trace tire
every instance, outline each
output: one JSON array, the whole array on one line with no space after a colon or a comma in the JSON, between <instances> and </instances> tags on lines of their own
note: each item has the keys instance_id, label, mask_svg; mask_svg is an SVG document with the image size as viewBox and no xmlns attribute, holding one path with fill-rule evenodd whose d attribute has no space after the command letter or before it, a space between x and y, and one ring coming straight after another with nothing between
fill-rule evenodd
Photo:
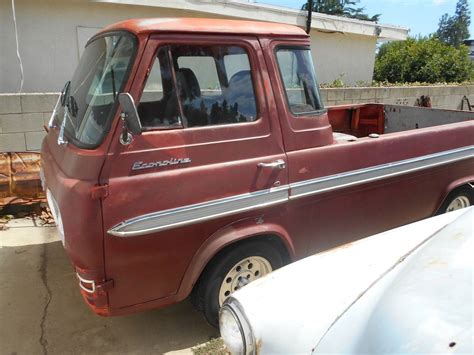
<instances>
[{"instance_id":1,"label":"tire","mask_svg":"<svg viewBox=\"0 0 474 355\"><path fill-rule=\"evenodd\" d=\"M443 203L438 212L438 214L441 214L474 205L474 189L469 186L465 186L455 190L450 193Z\"/></svg>"},{"instance_id":2,"label":"tire","mask_svg":"<svg viewBox=\"0 0 474 355\"><path fill-rule=\"evenodd\" d=\"M261 241L251 241L232 247L216 257L206 268L195 287L191 296L191 300L194 306L203 313L208 323L217 328L218 326L218 316L223 297L227 297L235 290L229 290L242 287L247 283L259 278L272 271L283 266L284 260L278 248L269 242ZM232 278L231 282L228 278Z\"/></svg>"}]
</instances>

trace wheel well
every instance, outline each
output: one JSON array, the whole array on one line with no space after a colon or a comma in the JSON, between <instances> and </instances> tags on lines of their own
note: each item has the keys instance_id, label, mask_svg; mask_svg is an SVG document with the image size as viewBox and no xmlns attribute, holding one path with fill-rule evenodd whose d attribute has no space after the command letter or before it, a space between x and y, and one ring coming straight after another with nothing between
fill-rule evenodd
<instances>
[{"instance_id":1,"label":"wheel well","mask_svg":"<svg viewBox=\"0 0 474 355\"><path fill-rule=\"evenodd\" d=\"M470 191L474 192L474 182L469 182L462 185L456 187L449 192L443 201L443 203L451 197L456 194L460 191L465 190L472 190Z\"/></svg>"},{"instance_id":2,"label":"wheel well","mask_svg":"<svg viewBox=\"0 0 474 355\"><path fill-rule=\"evenodd\" d=\"M461 191L466 190L470 191L471 196L474 196L474 182L468 182L466 183L458 186L454 188L450 191L448 193L444 198L439 206L437 212L436 210L436 215L443 213L443 209L448 201L455 195Z\"/></svg>"},{"instance_id":3,"label":"wheel well","mask_svg":"<svg viewBox=\"0 0 474 355\"><path fill-rule=\"evenodd\" d=\"M271 234L265 234L261 235L257 235L242 239L232 243L226 246L217 252L208 262L200 274L196 282L193 287L194 290L199 283L202 277L205 273L219 258L230 250L236 248L245 244L251 243L257 241L264 241L269 243L279 251L281 255L283 260L283 264L286 265L291 262L291 258L289 253L284 243L281 238L275 235Z\"/></svg>"}]
</instances>

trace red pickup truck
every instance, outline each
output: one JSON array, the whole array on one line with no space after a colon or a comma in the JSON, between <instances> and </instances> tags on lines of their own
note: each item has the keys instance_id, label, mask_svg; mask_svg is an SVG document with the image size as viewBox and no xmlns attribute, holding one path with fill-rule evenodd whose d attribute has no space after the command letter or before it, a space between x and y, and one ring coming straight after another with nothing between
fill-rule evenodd
<instances>
[{"instance_id":1,"label":"red pickup truck","mask_svg":"<svg viewBox=\"0 0 474 355\"><path fill-rule=\"evenodd\" d=\"M125 21L106 28L89 41L71 81L67 81L49 124L49 131L42 145L42 180L67 253L73 263L84 299L98 315L121 315L172 304L190 297L211 323L216 324L219 306L233 291L293 260L445 211L473 204L474 160L474 113L370 104L323 108L315 75L307 34L298 27L278 24L210 19L142 19Z\"/></svg>"}]
</instances>

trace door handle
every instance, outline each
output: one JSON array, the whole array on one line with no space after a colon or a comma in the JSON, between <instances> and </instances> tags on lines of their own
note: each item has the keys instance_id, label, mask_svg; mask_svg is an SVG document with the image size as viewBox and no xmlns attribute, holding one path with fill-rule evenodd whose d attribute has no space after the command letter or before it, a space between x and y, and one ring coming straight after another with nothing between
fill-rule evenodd
<instances>
[{"instance_id":1,"label":"door handle","mask_svg":"<svg viewBox=\"0 0 474 355\"><path fill-rule=\"evenodd\" d=\"M283 159L279 159L270 163L266 163L262 162L258 164L259 169L260 168L264 168L279 169L281 170L286 168L286 163Z\"/></svg>"}]
</instances>

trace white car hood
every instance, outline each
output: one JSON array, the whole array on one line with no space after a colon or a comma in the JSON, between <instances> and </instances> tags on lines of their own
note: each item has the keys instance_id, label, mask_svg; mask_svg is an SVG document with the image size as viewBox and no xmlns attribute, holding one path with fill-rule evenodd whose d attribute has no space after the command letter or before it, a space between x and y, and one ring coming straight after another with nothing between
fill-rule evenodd
<instances>
[{"instance_id":1,"label":"white car hood","mask_svg":"<svg viewBox=\"0 0 474 355\"><path fill-rule=\"evenodd\" d=\"M421 221L342 246L307 258L276 271L236 292L232 295L241 305L253 331L259 354L279 354L311 353L336 323L360 298L438 231L472 209L448 213L431 219L427 222Z\"/></svg>"},{"instance_id":2,"label":"white car hood","mask_svg":"<svg viewBox=\"0 0 474 355\"><path fill-rule=\"evenodd\" d=\"M448 353L473 354L473 276L474 254L473 242L474 224L474 209L471 209L440 231L367 291L358 301L343 314L324 336L314 350L314 354L340 353L349 354L393 354Z\"/></svg>"}]
</instances>

